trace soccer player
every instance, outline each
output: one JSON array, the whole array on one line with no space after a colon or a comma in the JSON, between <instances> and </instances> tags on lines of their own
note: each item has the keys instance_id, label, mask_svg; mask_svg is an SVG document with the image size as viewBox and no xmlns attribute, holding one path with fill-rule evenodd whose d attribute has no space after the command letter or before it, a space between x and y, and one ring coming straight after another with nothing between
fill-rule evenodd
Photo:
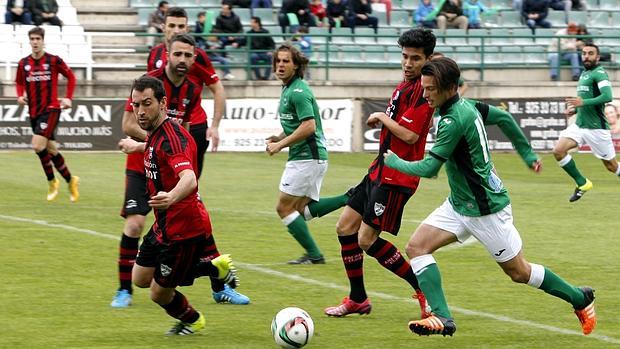
<instances>
[{"instance_id":1,"label":"soccer player","mask_svg":"<svg viewBox=\"0 0 620 349\"><path fill-rule=\"evenodd\" d=\"M213 93L214 103L213 119L209 128L207 122L207 115L202 107L195 109L191 116L190 132L196 143L198 148L198 174L201 175L203 166L204 156L209 144L208 139L212 141L211 148L213 152L217 151L219 143L219 133L218 129L220 121L225 111L225 91L223 85L219 79L211 62L204 50L196 47L196 54L195 63L188 73L188 78L200 86L205 85ZM164 25L164 34L165 42L152 48L149 54L147 62L147 71L157 69L166 64L170 42L175 35L189 33L188 20L187 12L183 8L177 7L170 7L166 13Z\"/></svg>"},{"instance_id":2,"label":"soccer player","mask_svg":"<svg viewBox=\"0 0 620 349\"><path fill-rule=\"evenodd\" d=\"M594 155L602 161L607 170L620 176L620 168L617 161L609 125L604 113L604 105L613 100L611 83L603 67L599 66L600 54L598 46L588 42L582 49L582 59L585 70L581 73L577 88L577 97L566 98L567 107L566 112L568 116L577 114L576 121L560 133L560 138L552 152L560 167L576 182L576 187L569 201L573 202L578 200L588 191L593 188L592 182L581 174L568 151L584 143L590 146Z\"/></svg>"},{"instance_id":3,"label":"soccer player","mask_svg":"<svg viewBox=\"0 0 620 349\"><path fill-rule=\"evenodd\" d=\"M150 210L146 188L146 179L143 162L143 153L131 153L127 158L125 203L120 215L126 219L120 244L118 264L120 285L110 305L116 308L128 307L132 301L132 294L131 273L137 254L139 240L145 224L146 216ZM182 34L172 37L167 64L147 74L155 77L163 82L167 98L167 116L188 128L190 116L196 108L200 108L202 87L187 79L187 73L194 64L194 57L195 41L189 34ZM235 304L249 304L249 298L232 289L227 285L212 278L213 296L217 303L227 302ZM123 119L123 129L126 134L134 139L141 141L146 140L146 131L140 128L133 114L133 107L128 102ZM212 258L220 256L213 237L209 235L207 239L208 255Z\"/></svg>"},{"instance_id":4,"label":"soccer player","mask_svg":"<svg viewBox=\"0 0 620 349\"><path fill-rule=\"evenodd\" d=\"M495 173L488 146L486 134L481 115L472 104L459 98L457 87L460 71L455 62L448 58L440 58L426 63L421 70L424 96L432 107L438 109L441 116L437 141L423 160L411 162L400 159L397 154L389 152L385 157L386 166L416 176L428 178L436 174L445 162L449 185L451 191L448 199L425 219L412 235L406 249L410 264L432 309L432 315L427 318L408 322L410 330L419 335L453 335L457 329L447 304L441 284L440 271L431 253L444 246L457 241L463 241L472 235L485 247L505 273L515 282L524 283L564 300L572 305L579 320L584 334L589 334L595 328L594 290L589 287L578 288L568 283L544 266L527 262L523 254L520 235L514 226L509 196L500 179Z\"/></svg>"},{"instance_id":5,"label":"soccer player","mask_svg":"<svg viewBox=\"0 0 620 349\"><path fill-rule=\"evenodd\" d=\"M350 293L339 305L327 308L323 311L329 316L339 317L354 313L367 314L371 312L371 304L365 290L363 278L363 264L364 252L373 257L385 268L408 282L415 290L414 296L420 304L422 317L428 316L425 298L408 263L393 244L379 236L382 230L397 236L400 227L403 210L407 202L417 189L420 178L384 167L383 154L390 149L404 158L411 160L421 159L424 155L426 139L432 121L433 109L423 100L423 92L420 80L420 70L424 63L431 59L435 45L436 39L432 32L426 29L414 29L403 32L397 41L401 51L401 62L404 79L394 90L386 112L375 112L368 117L367 124L371 127L382 125L380 137L380 149L377 157L371 164L367 174L357 186L342 213L337 224L336 229L341 247L341 255L350 285Z\"/></svg>"},{"instance_id":6,"label":"soccer player","mask_svg":"<svg viewBox=\"0 0 620 349\"><path fill-rule=\"evenodd\" d=\"M28 32L29 42L33 53L19 60L16 79L17 102L21 105L28 105L33 136L31 141L33 149L39 158L48 182L47 201L53 201L58 195L59 180L54 176L54 166L68 184L71 203L79 200L79 177L71 174L62 155L56 146L54 133L58 125L61 109L71 108L72 98L76 83L75 77L72 71L60 57L44 52L44 42L45 30L40 27L35 27ZM67 85L65 97L58 101L57 95L58 79L59 73L67 79Z\"/></svg>"},{"instance_id":7,"label":"soccer player","mask_svg":"<svg viewBox=\"0 0 620 349\"><path fill-rule=\"evenodd\" d=\"M269 136L266 140L266 151L271 156L289 146L288 160L279 185L280 193L276 210L283 224L287 227L289 232L306 251L300 258L289 261L288 264L324 264L325 260L309 230L306 220L322 216L343 206L348 198L347 194L326 198L319 198L322 181L328 166L328 158L318 105L310 88L303 78L308 62L307 58L291 45L283 44L274 51L272 62L272 68L276 76L283 84L279 107L280 120L283 130L282 134Z\"/></svg>"},{"instance_id":8,"label":"soccer player","mask_svg":"<svg viewBox=\"0 0 620 349\"><path fill-rule=\"evenodd\" d=\"M119 144L122 151L129 153L137 151L144 152L144 162L145 172L148 179L149 206L154 209L155 221L140 247L140 252L133 270L132 280L138 287L145 288L150 287L151 299L165 310L171 316L179 320L177 324L166 333L170 335L188 335L204 329L206 321L203 314L194 309L183 294L176 290L176 286L191 286L196 277L207 276L215 277L224 282L237 283L235 272L230 255L222 255L214 259L206 258L204 254L212 228L209 216L198 194L196 159L196 146L191 136L187 130L167 116L168 100L163 83L157 78L145 75L135 81L132 87L131 102L135 116L140 127L148 133L146 143L139 143L129 138L122 140Z\"/></svg>"}]
</instances>

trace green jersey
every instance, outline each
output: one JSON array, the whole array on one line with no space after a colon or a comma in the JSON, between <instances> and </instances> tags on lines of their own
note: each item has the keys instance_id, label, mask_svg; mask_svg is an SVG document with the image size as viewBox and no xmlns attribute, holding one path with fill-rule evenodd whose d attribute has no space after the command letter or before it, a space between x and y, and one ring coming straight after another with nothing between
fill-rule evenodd
<instances>
[{"instance_id":1,"label":"green jersey","mask_svg":"<svg viewBox=\"0 0 620 349\"><path fill-rule=\"evenodd\" d=\"M444 103L439 112L441 118L439 122L437 140L428 154L433 157L445 163L449 184L451 191L449 200L455 211L466 216L482 216L498 212L510 203L509 196L500 179L495 173L488 146L486 133L482 117L480 113L471 102L461 99L457 95Z\"/></svg>"},{"instance_id":2,"label":"green jersey","mask_svg":"<svg viewBox=\"0 0 620 349\"><path fill-rule=\"evenodd\" d=\"M604 111L605 103L609 102L613 99L612 94L612 88L607 74L602 66L596 66L591 69L582 71L577 87L577 95L582 98L584 105L577 109L576 125L581 128L592 129L610 129L609 124L605 116Z\"/></svg>"},{"instance_id":3,"label":"green jersey","mask_svg":"<svg viewBox=\"0 0 620 349\"><path fill-rule=\"evenodd\" d=\"M282 90L279 108L280 123L286 136L290 135L300 126L303 121L310 119L314 119L316 124L316 129L313 135L297 143L290 146L288 161L314 159L327 160L327 151L325 145L325 138L323 132L318 106L312 92L306 82L300 78L294 77Z\"/></svg>"}]
</instances>

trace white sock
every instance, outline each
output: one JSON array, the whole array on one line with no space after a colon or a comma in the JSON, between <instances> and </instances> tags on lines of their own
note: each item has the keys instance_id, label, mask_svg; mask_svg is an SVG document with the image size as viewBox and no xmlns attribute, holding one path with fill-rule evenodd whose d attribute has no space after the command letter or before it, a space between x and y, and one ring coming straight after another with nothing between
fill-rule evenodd
<instances>
[{"instance_id":1,"label":"white sock","mask_svg":"<svg viewBox=\"0 0 620 349\"><path fill-rule=\"evenodd\" d=\"M414 274L418 275L423 272L426 268L428 266L433 264L437 264L434 258L431 254L425 254L427 255L422 255L411 259L410 262L411 267Z\"/></svg>"},{"instance_id":2,"label":"white sock","mask_svg":"<svg viewBox=\"0 0 620 349\"><path fill-rule=\"evenodd\" d=\"M564 158L558 161L558 163L560 167L564 167L567 164L572 160L572 158L570 154L567 154Z\"/></svg>"},{"instance_id":3,"label":"white sock","mask_svg":"<svg viewBox=\"0 0 620 349\"><path fill-rule=\"evenodd\" d=\"M617 176L620 176L620 164L619 164L615 173Z\"/></svg>"},{"instance_id":4,"label":"white sock","mask_svg":"<svg viewBox=\"0 0 620 349\"><path fill-rule=\"evenodd\" d=\"M304 217L306 221L309 221L313 219L314 217L312 215L308 206L305 206L304 209Z\"/></svg>"},{"instance_id":5,"label":"white sock","mask_svg":"<svg viewBox=\"0 0 620 349\"><path fill-rule=\"evenodd\" d=\"M527 284L531 286L536 288L540 288L544 279L545 271L544 267L541 265L530 263L531 268L531 272L529 280Z\"/></svg>"},{"instance_id":6,"label":"white sock","mask_svg":"<svg viewBox=\"0 0 620 349\"><path fill-rule=\"evenodd\" d=\"M286 226L287 226L292 223L295 219L300 216L299 212L295 211L294 212L281 219L282 223Z\"/></svg>"}]
</instances>

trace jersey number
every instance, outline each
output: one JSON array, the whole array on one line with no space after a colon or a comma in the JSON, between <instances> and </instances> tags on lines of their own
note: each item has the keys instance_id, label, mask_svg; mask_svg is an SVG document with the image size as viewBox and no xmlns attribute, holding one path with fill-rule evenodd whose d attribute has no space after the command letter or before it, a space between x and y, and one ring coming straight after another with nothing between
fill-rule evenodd
<instances>
[{"instance_id":1,"label":"jersey number","mask_svg":"<svg viewBox=\"0 0 620 349\"><path fill-rule=\"evenodd\" d=\"M478 133L480 144L482 148L485 163L489 163L489 158L488 143L487 138L486 131L483 124L482 118L479 116L475 119L475 123Z\"/></svg>"}]
</instances>

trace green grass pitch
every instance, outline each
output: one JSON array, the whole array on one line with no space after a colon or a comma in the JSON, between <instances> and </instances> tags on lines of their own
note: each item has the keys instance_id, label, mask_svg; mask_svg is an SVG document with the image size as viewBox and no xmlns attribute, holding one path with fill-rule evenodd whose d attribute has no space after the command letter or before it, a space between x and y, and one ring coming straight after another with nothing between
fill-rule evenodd
<instances>
[{"instance_id":1,"label":"green grass pitch","mask_svg":"<svg viewBox=\"0 0 620 349\"><path fill-rule=\"evenodd\" d=\"M327 265L289 266L283 263L303 253L275 214L278 183L286 155L208 153L200 187L214 225L214 234L220 251L232 254L239 268L240 291L252 298L250 306L215 305L207 280L198 280L194 286L182 289L192 304L207 315L207 328L203 333L185 338L169 338L162 335L174 322L163 310L149 300L148 290L135 290L134 305L127 309L113 309L108 306L117 285L116 260L123 219L118 215L123 197L125 156L115 153L65 153L68 166L82 179L80 202L71 204L65 184L56 202L45 202L46 183L36 155L30 152L0 152L0 268L2 281L0 301L0 348L276 348L270 333L270 321L278 310L290 305L306 309L314 319L316 331L309 348L620 348L620 265L618 235L620 228L620 180L605 170L600 161L587 153L574 156L581 171L594 182L594 188L575 204L567 202L574 185L549 155L544 156L544 171L535 176L515 154L493 154L496 167L511 195L515 222L523 239L526 259L547 266L575 285L590 285L596 289L599 326L589 337L580 335L580 327L569 304L530 287L512 283L477 242L436 253L448 301L453 310L458 329L454 337L419 337L410 333L406 322L419 316L418 306L410 298L412 292L406 283L384 269L372 258L365 257L365 281L374 306L371 315L329 319L321 313L324 307L337 304L347 293L348 283L342 266L335 229L339 211L308 223L327 259ZM437 180L423 179L418 192L407 205L399 237L385 236L402 250L413 229L448 195L446 176L442 170ZM326 196L340 193L361 180L373 156L369 154L331 154L329 169L321 193Z\"/></svg>"}]
</instances>

